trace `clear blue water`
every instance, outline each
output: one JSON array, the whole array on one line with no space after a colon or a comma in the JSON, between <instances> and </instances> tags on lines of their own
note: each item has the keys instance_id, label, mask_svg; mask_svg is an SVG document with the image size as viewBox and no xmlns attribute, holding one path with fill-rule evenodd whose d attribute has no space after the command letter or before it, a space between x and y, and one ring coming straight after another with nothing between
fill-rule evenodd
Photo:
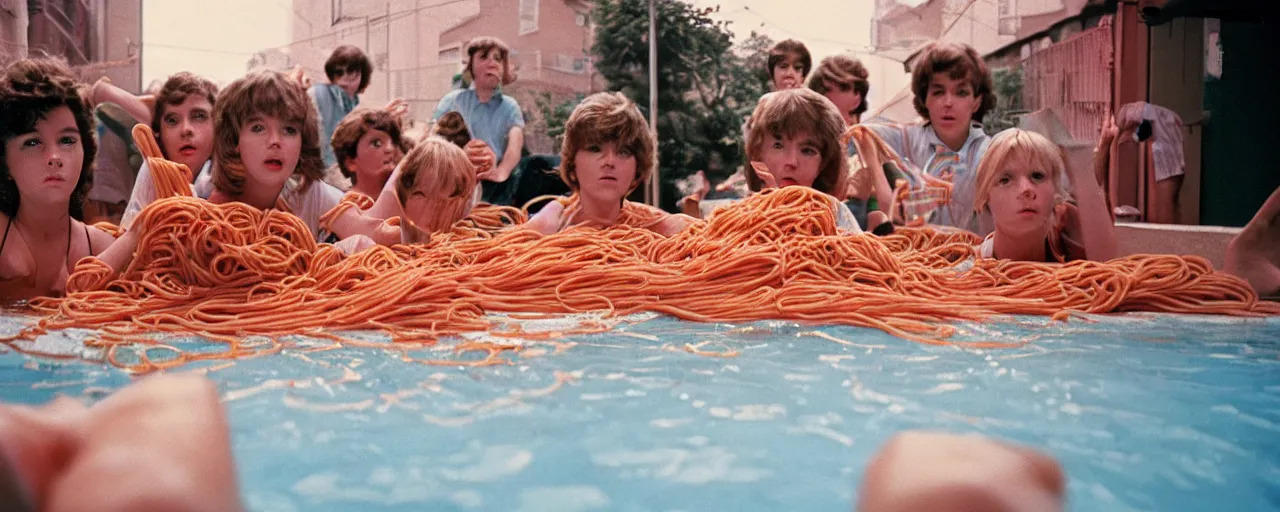
<instances>
[{"instance_id":1,"label":"clear blue water","mask_svg":"<svg viewBox=\"0 0 1280 512\"><path fill-rule=\"evenodd\" d=\"M554 346L532 343L511 365L479 368L431 367L403 361L396 351L353 349L306 353L298 349L209 372L226 397L245 500L252 510L623 510L850 511L865 460L894 432L919 428L981 433L1042 448L1061 460L1069 476L1070 511L1270 510L1280 508L1280 321L1164 316L1127 316L1093 323L1048 324L1038 317L967 327L969 339L1036 339L1020 349L971 350L915 344L869 329L826 327L816 330L861 346L844 345L809 333L815 328L773 321L744 326L695 324L663 318L620 325L611 333L568 338L579 344L556 354ZM0 400L38 404L62 393L94 401L131 378L103 364L35 359L0 348ZM707 341L704 350L738 350L735 358L714 358L685 353L683 345ZM422 352L419 357L453 357L447 352Z\"/></svg>"}]
</instances>

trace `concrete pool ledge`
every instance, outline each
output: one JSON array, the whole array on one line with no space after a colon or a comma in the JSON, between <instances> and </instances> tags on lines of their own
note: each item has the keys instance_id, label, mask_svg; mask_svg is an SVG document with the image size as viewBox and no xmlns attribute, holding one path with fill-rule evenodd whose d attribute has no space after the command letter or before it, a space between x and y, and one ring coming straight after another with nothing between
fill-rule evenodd
<instances>
[{"instance_id":1,"label":"concrete pool ledge","mask_svg":"<svg viewBox=\"0 0 1280 512\"><path fill-rule=\"evenodd\" d=\"M1207 259L1220 271L1224 265L1226 248L1229 241L1242 231L1242 228L1215 226L1200 226L1123 222L1117 222L1115 226L1120 255L1150 254L1198 255Z\"/></svg>"}]
</instances>

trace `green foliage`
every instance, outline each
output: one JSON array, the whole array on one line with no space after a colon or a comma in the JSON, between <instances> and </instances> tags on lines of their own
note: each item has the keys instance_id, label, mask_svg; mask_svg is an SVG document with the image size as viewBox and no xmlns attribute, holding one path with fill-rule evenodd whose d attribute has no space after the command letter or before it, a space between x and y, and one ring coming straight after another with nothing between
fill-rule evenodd
<instances>
[{"instance_id":1,"label":"green foliage","mask_svg":"<svg viewBox=\"0 0 1280 512\"><path fill-rule=\"evenodd\" d=\"M673 183L701 170L706 170L713 180L731 175L742 162L741 125L765 90L763 64L752 66L761 59L759 47L767 51L768 37L754 35L737 48L733 46L727 22L716 22L709 17L716 8L698 9L685 2L676 0L658 0L656 4L658 72L658 117L659 169L663 187L663 207L672 210L677 199ZM597 69L607 81L609 90L619 91L634 101L645 115L649 116L649 89L648 0L596 0L593 11L597 34L592 50Z\"/></svg>"},{"instance_id":2,"label":"green foliage","mask_svg":"<svg viewBox=\"0 0 1280 512\"><path fill-rule=\"evenodd\" d=\"M577 94L573 97L557 104L551 94L547 92L540 92L535 98L535 106L546 124L547 135L556 141L555 145L557 152L561 143L567 121L575 107L586 97L582 94Z\"/></svg>"},{"instance_id":3,"label":"green foliage","mask_svg":"<svg viewBox=\"0 0 1280 512\"><path fill-rule=\"evenodd\" d=\"M984 116L984 131L991 135L1012 127L1016 126L1017 122L1016 116L1026 113L1022 104L1023 80L1020 67L1011 67L1009 68L997 68L992 71L993 84L997 100L995 108Z\"/></svg>"}]
</instances>

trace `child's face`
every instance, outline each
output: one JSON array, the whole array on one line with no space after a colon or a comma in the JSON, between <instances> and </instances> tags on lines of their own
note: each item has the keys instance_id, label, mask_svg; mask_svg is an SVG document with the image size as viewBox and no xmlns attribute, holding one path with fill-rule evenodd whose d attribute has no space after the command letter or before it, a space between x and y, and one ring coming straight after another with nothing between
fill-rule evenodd
<instances>
[{"instance_id":1,"label":"child's face","mask_svg":"<svg viewBox=\"0 0 1280 512\"><path fill-rule=\"evenodd\" d=\"M170 160L186 165L193 173L199 173L202 166L210 159L213 149L214 130L211 116L212 105L206 96L198 94L187 95L180 105L167 105L161 123L160 142Z\"/></svg>"},{"instance_id":2,"label":"child's face","mask_svg":"<svg viewBox=\"0 0 1280 512\"><path fill-rule=\"evenodd\" d=\"M772 69L772 82L775 91L789 89L799 87L802 81L802 67L800 56L793 54L788 54Z\"/></svg>"},{"instance_id":3,"label":"child's face","mask_svg":"<svg viewBox=\"0 0 1280 512\"><path fill-rule=\"evenodd\" d=\"M824 95L835 104L840 114L846 125L851 125L855 116L854 112L862 103L862 97L854 88L851 84L839 83L824 79L823 83L827 92Z\"/></svg>"},{"instance_id":4,"label":"child's face","mask_svg":"<svg viewBox=\"0 0 1280 512\"><path fill-rule=\"evenodd\" d=\"M968 128L973 116L981 106L982 98L976 95L971 83L967 78L953 79L943 73L935 73L932 77L925 102L929 115L929 121L937 131L945 133L957 133Z\"/></svg>"},{"instance_id":5,"label":"child's face","mask_svg":"<svg viewBox=\"0 0 1280 512\"><path fill-rule=\"evenodd\" d=\"M362 79L362 75L361 71L353 70L344 73L335 77L333 83L338 86L351 97L357 97L359 86Z\"/></svg>"},{"instance_id":6,"label":"child's face","mask_svg":"<svg viewBox=\"0 0 1280 512\"><path fill-rule=\"evenodd\" d=\"M776 178L778 187L794 186L812 187L818 175L822 161L820 145L809 133L802 132L792 136L781 136L775 134L766 139L761 160Z\"/></svg>"},{"instance_id":7,"label":"child's face","mask_svg":"<svg viewBox=\"0 0 1280 512\"><path fill-rule=\"evenodd\" d=\"M77 185L84 162L84 151L80 134L74 116L69 108L62 106L50 111L34 125L35 131L14 136L5 141L5 162L10 175L16 184L23 203L33 199L43 203L67 202Z\"/></svg>"},{"instance_id":8,"label":"child's face","mask_svg":"<svg viewBox=\"0 0 1280 512\"><path fill-rule=\"evenodd\" d=\"M584 196L604 202L620 202L630 191L636 176L636 157L630 150L612 141L601 144L584 145L575 155L575 173L578 180L580 193Z\"/></svg>"},{"instance_id":9,"label":"child's face","mask_svg":"<svg viewBox=\"0 0 1280 512\"><path fill-rule=\"evenodd\" d=\"M242 161L245 166L247 181L255 185L276 188L282 187L287 180L294 172L299 161L302 142L300 127L270 116L254 116L240 128L238 148Z\"/></svg>"},{"instance_id":10,"label":"child's face","mask_svg":"<svg viewBox=\"0 0 1280 512\"><path fill-rule=\"evenodd\" d=\"M1038 162L1023 155L1015 155L1008 159L998 171L1000 173L990 191L988 204L998 231L1012 235L1030 235L1041 233L1047 235L1055 201L1055 188L1050 171Z\"/></svg>"},{"instance_id":11,"label":"child's face","mask_svg":"<svg viewBox=\"0 0 1280 512\"><path fill-rule=\"evenodd\" d=\"M345 163L348 170L358 175L361 180L373 179L382 184L389 177L397 162L398 148L393 144L389 135L383 131L370 129L358 140L355 158L349 158Z\"/></svg>"},{"instance_id":12,"label":"child's face","mask_svg":"<svg viewBox=\"0 0 1280 512\"><path fill-rule=\"evenodd\" d=\"M408 244L420 244L429 242L431 233L446 231L455 223L467 217L473 207L472 194L466 190L455 196L449 196L448 192L437 189L431 190L429 180L419 179L414 188L409 192L409 196L402 201L401 220L402 242Z\"/></svg>"},{"instance_id":13,"label":"child's face","mask_svg":"<svg viewBox=\"0 0 1280 512\"><path fill-rule=\"evenodd\" d=\"M477 52L472 59L472 69L475 83L477 88L490 89L496 88L501 82L503 75L503 68L504 60L499 49L494 48L484 52Z\"/></svg>"}]
</instances>

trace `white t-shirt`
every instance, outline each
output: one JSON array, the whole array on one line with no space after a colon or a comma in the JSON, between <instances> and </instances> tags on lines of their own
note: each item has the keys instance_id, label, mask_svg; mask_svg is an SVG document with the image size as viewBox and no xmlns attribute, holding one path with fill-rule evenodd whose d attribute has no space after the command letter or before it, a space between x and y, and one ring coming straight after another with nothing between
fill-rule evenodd
<instances>
[{"instance_id":1,"label":"white t-shirt","mask_svg":"<svg viewBox=\"0 0 1280 512\"><path fill-rule=\"evenodd\" d=\"M295 176L289 179L281 193L280 197L290 209L293 214L302 219L319 241L324 240L329 235L320 225L320 217L328 212L340 202L343 194L339 189L322 181L316 181L304 190L300 190L301 184L301 179Z\"/></svg>"},{"instance_id":2,"label":"white t-shirt","mask_svg":"<svg viewBox=\"0 0 1280 512\"><path fill-rule=\"evenodd\" d=\"M148 164L144 159L137 176L126 209L123 214L120 227L128 230L139 212L148 205L156 200L155 184ZM212 160L208 160L199 171L192 186L193 195L202 199L208 199L213 192L212 175Z\"/></svg>"},{"instance_id":3,"label":"white t-shirt","mask_svg":"<svg viewBox=\"0 0 1280 512\"><path fill-rule=\"evenodd\" d=\"M300 190L302 180L295 175L287 181L279 197L284 201L294 215L303 220L317 240L322 240L328 235L320 226L319 218L339 203L343 195L342 191L322 181L317 181L305 190ZM144 162L140 169L129 203L122 218L121 227L126 230L131 226L138 213L156 199L154 182L148 165ZM192 187L193 195L202 199L208 199L213 192L211 161L203 166Z\"/></svg>"}]
</instances>

